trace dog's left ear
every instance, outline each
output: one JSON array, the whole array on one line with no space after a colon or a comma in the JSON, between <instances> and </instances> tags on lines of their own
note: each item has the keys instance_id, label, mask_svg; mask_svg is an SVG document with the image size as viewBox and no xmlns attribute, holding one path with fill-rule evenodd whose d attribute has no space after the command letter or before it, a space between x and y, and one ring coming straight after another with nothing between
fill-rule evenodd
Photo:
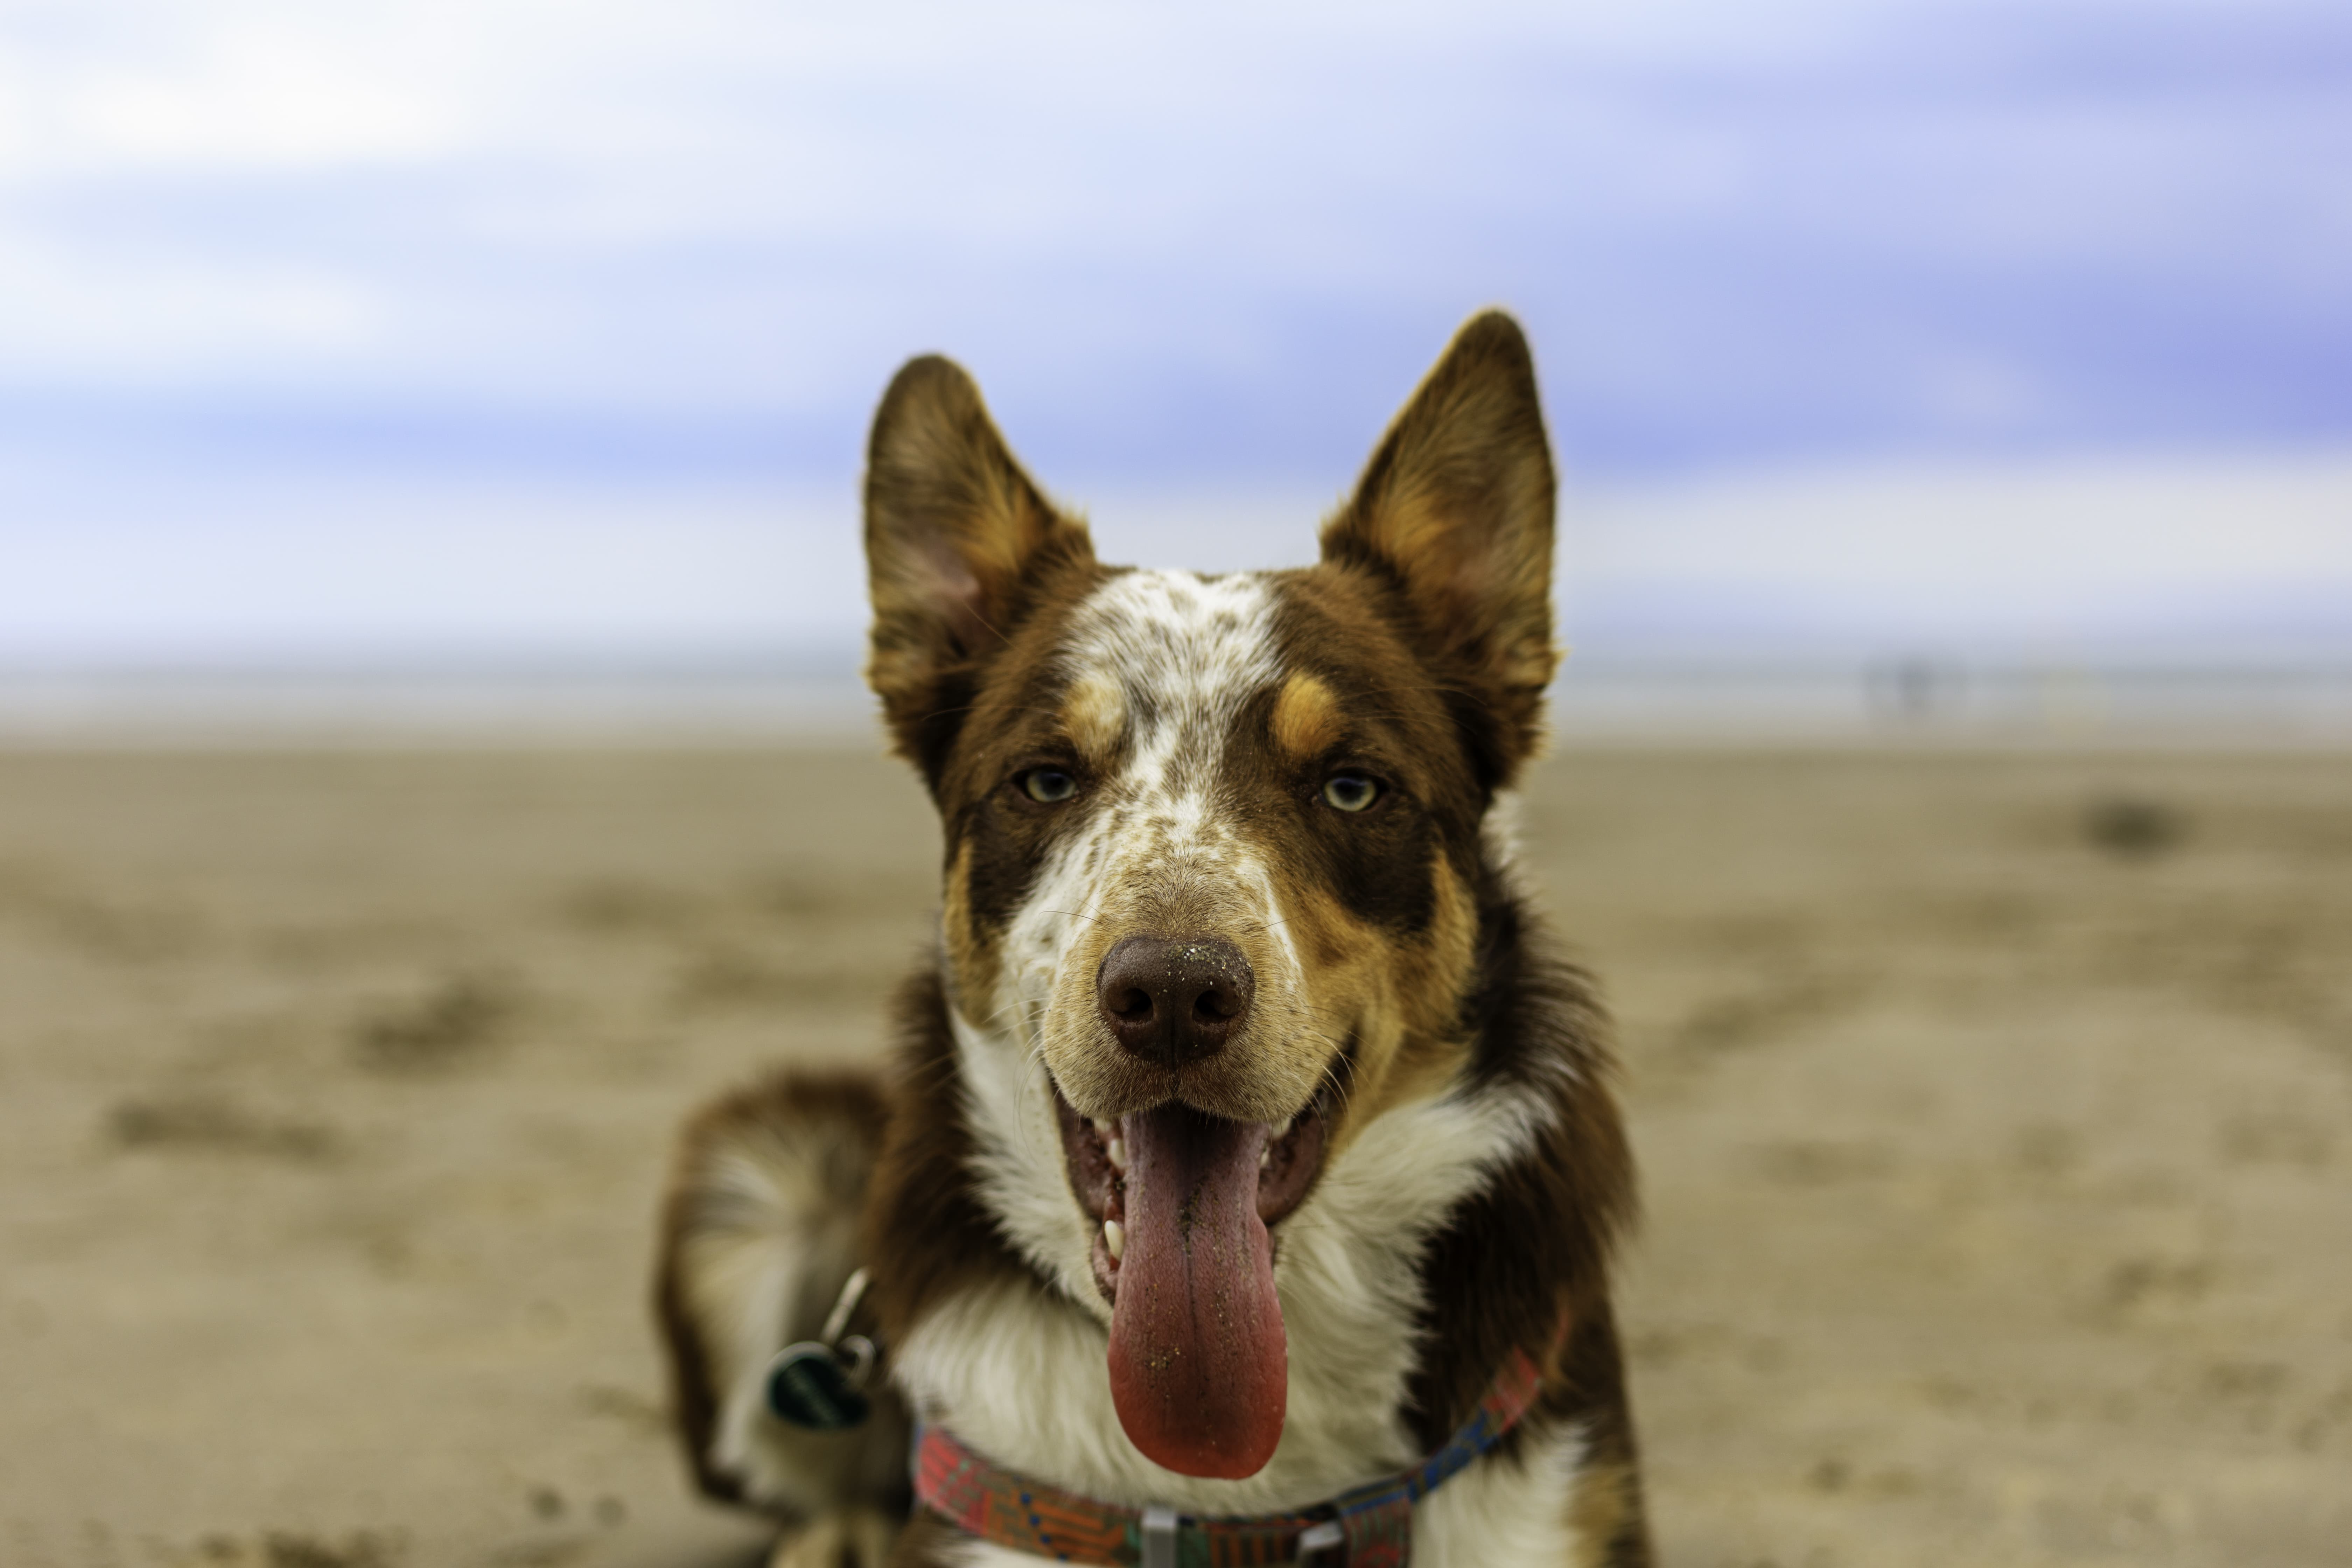
<instances>
[{"instance_id":1,"label":"dog's left ear","mask_svg":"<svg viewBox=\"0 0 2352 1568\"><path fill-rule=\"evenodd\" d=\"M1542 692L1556 668L1549 597L1556 485L1527 339L1512 317L1491 310L1466 322L1396 419L1367 465L1352 498L1322 529L1323 560L1369 569L1395 588L1417 643L1475 712L1472 725L1488 740L1490 784L1506 784L1539 742Z\"/></svg>"},{"instance_id":2,"label":"dog's left ear","mask_svg":"<svg viewBox=\"0 0 2352 1568\"><path fill-rule=\"evenodd\" d=\"M894 378L873 421L865 488L866 538L873 612L866 678L882 701L900 751L935 783L979 672L1002 649L1034 605L1046 580L1064 571L1091 569L1094 558L1087 527L1057 510L1024 471L991 419L973 380L954 363L934 354L911 361Z\"/></svg>"}]
</instances>

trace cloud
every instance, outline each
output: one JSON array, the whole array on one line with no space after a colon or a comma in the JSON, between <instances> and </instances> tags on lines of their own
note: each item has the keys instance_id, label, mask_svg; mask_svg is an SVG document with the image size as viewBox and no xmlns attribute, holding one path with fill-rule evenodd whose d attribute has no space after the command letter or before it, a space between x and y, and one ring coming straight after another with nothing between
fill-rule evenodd
<instances>
[{"instance_id":1,"label":"cloud","mask_svg":"<svg viewBox=\"0 0 2352 1568\"><path fill-rule=\"evenodd\" d=\"M2352 27L2313 5L1832 3L1160 8L1088 4L811 5L439 4L383 7L100 3L12 14L0 49L15 123L0 139L0 249L26 286L0 324L0 384L202 386L212 403L498 410L837 422L908 349L947 346L979 363L1054 447L1123 469L1328 464L1471 305L1507 299L1536 326L1574 451L1601 465L1680 463L1904 444L2310 437L2347 416L2326 368L2352 338L2352 222L2339 171L2352 161Z\"/></svg>"},{"instance_id":2,"label":"cloud","mask_svg":"<svg viewBox=\"0 0 2352 1568\"><path fill-rule=\"evenodd\" d=\"M848 492L871 398L906 354L941 348L969 363L1033 467L1080 494L1265 497L1333 494L1460 317L1494 300L1517 309L1535 336L1554 435L1574 476L1608 487L1808 467L2340 447L2352 425L2352 19L2317 0L1737 0L1153 6L1102 0L830 6L748 0L415 0L397 6L261 0L80 0L11 6L0 19L0 550L59 512L122 538L289 539L329 518L398 534L386 498L495 529L511 496L538 496L516 536L553 547L562 516L617 495L642 519L761 515L748 497ZM1831 583L1846 565L1906 583L1896 557L1790 549ZM329 557L257 542L250 557L338 582ZM309 498L256 522L249 497L282 478ZM704 531L712 558L752 562L751 532ZM748 626L754 605L712 587L711 626ZM1784 506L1772 524L1801 546L1809 515ZM2077 602L2105 591L2092 573L2065 579ZM1173 500L1135 513L1184 528Z\"/></svg>"}]
</instances>

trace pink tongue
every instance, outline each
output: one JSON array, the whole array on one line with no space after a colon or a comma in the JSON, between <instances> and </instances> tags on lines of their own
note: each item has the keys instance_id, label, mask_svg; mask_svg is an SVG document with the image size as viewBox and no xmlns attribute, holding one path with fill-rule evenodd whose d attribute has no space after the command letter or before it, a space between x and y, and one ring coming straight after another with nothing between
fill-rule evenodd
<instances>
[{"instance_id":1,"label":"pink tongue","mask_svg":"<svg viewBox=\"0 0 2352 1568\"><path fill-rule=\"evenodd\" d=\"M1238 1479L1255 1474L1271 1456L1282 1434L1286 1401L1286 1341L1272 1276L1270 1238L1256 1208L1260 1157L1269 1135L1265 1126L1221 1121L1177 1104L1126 1118L1125 1243L1118 1272L1108 1366L1116 1408L1127 1435L1148 1458L1170 1469L1192 1476Z\"/></svg>"}]
</instances>

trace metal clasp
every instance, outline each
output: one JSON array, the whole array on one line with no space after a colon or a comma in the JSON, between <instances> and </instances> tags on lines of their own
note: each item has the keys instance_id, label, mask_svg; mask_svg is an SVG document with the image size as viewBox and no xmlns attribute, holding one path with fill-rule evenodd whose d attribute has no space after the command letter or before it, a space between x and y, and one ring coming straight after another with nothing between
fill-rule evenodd
<instances>
[{"instance_id":1,"label":"metal clasp","mask_svg":"<svg viewBox=\"0 0 2352 1568\"><path fill-rule=\"evenodd\" d=\"M1179 1516L1173 1509L1153 1505L1144 1510L1141 1524L1141 1568L1178 1568Z\"/></svg>"},{"instance_id":2,"label":"metal clasp","mask_svg":"<svg viewBox=\"0 0 2352 1568\"><path fill-rule=\"evenodd\" d=\"M878 1360L878 1349L867 1336L844 1332L869 1279L866 1269L859 1268L848 1278L817 1340L787 1344L772 1358L761 1378L768 1408L776 1418L808 1431L837 1432L861 1426L870 1415L871 1402L864 1392Z\"/></svg>"},{"instance_id":3,"label":"metal clasp","mask_svg":"<svg viewBox=\"0 0 2352 1568\"><path fill-rule=\"evenodd\" d=\"M862 1391L878 1358L877 1348L866 1335L845 1335L845 1331L869 1282L869 1271L862 1266L850 1274L821 1332L821 1342L831 1350L843 1367L849 1388Z\"/></svg>"},{"instance_id":4,"label":"metal clasp","mask_svg":"<svg viewBox=\"0 0 2352 1568\"><path fill-rule=\"evenodd\" d=\"M1346 1541L1345 1531L1338 1521L1327 1520L1310 1526L1299 1535L1297 1544L1298 1561L1302 1562L1318 1553L1343 1548Z\"/></svg>"},{"instance_id":5,"label":"metal clasp","mask_svg":"<svg viewBox=\"0 0 2352 1568\"><path fill-rule=\"evenodd\" d=\"M840 1341L850 1318L869 1283L869 1271L861 1266L848 1277L820 1333L820 1342L832 1346Z\"/></svg>"}]
</instances>

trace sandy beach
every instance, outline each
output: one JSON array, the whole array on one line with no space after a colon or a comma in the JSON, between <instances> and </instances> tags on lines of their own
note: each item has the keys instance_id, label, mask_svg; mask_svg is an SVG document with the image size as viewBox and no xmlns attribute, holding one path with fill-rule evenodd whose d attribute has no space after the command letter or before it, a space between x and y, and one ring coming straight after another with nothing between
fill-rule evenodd
<instances>
[{"instance_id":1,"label":"sandy beach","mask_svg":"<svg viewBox=\"0 0 2352 1568\"><path fill-rule=\"evenodd\" d=\"M689 1105L772 1061L869 1058L887 991L926 940L937 840L921 793L897 765L862 750L0 752L0 1563L23 1568L701 1568L756 1561L761 1531L692 1499L667 1435L644 1285L669 1128ZM1670 1568L2343 1563L2352 1511L2352 756L1570 750L1532 780L1521 821L1532 880L1618 1012L1647 1217L1625 1260L1624 1313L1658 1543Z\"/></svg>"}]
</instances>

